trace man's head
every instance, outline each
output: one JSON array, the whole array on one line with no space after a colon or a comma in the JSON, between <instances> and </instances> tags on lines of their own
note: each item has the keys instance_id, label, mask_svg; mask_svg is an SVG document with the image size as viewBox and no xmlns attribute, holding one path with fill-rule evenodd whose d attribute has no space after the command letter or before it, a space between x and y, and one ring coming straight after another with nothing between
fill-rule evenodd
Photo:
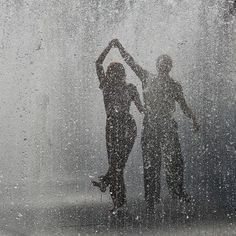
<instances>
[{"instance_id":1,"label":"man's head","mask_svg":"<svg viewBox=\"0 0 236 236\"><path fill-rule=\"evenodd\" d=\"M126 77L126 75L124 67L121 63L113 62L111 63L110 63L107 69L106 74L107 78L109 79L111 83L115 83L115 84L124 82Z\"/></svg>"},{"instance_id":2,"label":"man's head","mask_svg":"<svg viewBox=\"0 0 236 236\"><path fill-rule=\"evenodd\" d=\"M162 55L157 58L156 64L156 68L159 73L163 73L168 74L171 70L173 65L173 61L172 61L171 57L165 54Z\"/></svg>"}]
</instances>

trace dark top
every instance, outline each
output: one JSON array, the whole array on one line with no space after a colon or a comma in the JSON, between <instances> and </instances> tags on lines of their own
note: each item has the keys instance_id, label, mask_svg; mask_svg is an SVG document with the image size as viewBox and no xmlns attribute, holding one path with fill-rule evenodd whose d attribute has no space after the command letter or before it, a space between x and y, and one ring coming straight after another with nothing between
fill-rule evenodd
<instances>
[{"instance_id":1,"label":"dark top","mask_svg":"<svg viewBox=\"0 0 236 236\"><path fill-rule=\"evenodd\" d=\"M193 118L194 116L191 110L188 106L184 97L182 86L177 82L172 79L168 74L164 75L159 75L161 74L155 75L150 73L135 62L132 56L125 50L121 44L119 44L118 47L122 56L126 62L139 78L141 80L143 89L143 94L146 111L146 115L148 116L148 120L156 122L162 121L166 116L171 118L175 110L175 103L178 102L182 110L187 117Z\"/></svg>"},{"instance_id":2,"label":"dark top","mask_svg":"<svg viewBox=\"0 0 236 236\"><path fill-rule=\"evenodd\" d=\"M133 101L139 111L139 112L143 113L144 109L141 102L139 94L135 85L124 82L115 83L111 81L108 81L108 77L107 79L102 63L102 60L98 60L96 63L96 70L100 83L100 87L103 91L104 101L105 108L107 116L113 116L124 113L129 113L130 109L131 102Z\"/></svg>"},{"instance_id":3,"label":"dark top","mask_svg":"<svg viewBox=\"0 0 236 236\"><path fill-rule=\"evenodd\" d=\"M133 101L135 102L138 98L139 100L139 95L137 89L133 84L129 84L123 83L124 84L108 85L104 86L102 89L103 91L104 103L107 116L115 116L120 114L129 113L130 111L131 102Z\"/></svg>"}]
</instances>

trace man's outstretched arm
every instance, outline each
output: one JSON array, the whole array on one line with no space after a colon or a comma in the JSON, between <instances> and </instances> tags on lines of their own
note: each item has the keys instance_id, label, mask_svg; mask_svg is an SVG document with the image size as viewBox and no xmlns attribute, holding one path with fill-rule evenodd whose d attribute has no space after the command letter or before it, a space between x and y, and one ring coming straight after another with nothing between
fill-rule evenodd
<instances>
[{"instance_id":1,"label":"man's outstretched arm","mask_svg":"<svg viewBox=\"0 0 236 236\"><path fill-rule=\"evenodd\" d=\"M120 40L116 40L115 46L119 49L121 55L125 61L135 73L139 78L143 84L146 84L147 81L146 81L149 75L149 72L141 67L141 66L136 63L131 55L127 52L119 41Z\"/></svg>"},{"instance_id":2,"label":"man's outstretched arm","mask_svg":"<svg viewBox=\"0 0 236 236\"><path fill-rule=\"evenodd\" d=\"M188 106L183 93L181 85L178 85L178 91L177 95L176 100L179 104L181 109L186 116L191 119L192 119L193 123L193 127L194 131L198 131L200 127L200 125L198 123L197 119L195 115L189 106Z\"/></svg>"}]
</instances>

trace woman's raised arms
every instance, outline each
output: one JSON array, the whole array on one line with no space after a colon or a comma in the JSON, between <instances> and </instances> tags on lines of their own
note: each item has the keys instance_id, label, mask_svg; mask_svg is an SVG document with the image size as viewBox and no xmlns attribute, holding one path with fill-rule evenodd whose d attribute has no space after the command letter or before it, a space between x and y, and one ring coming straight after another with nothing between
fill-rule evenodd
<instances>
[{"instance_id":1,"label":"woman's raised arms","mask_svg":"<svg viewBox=\"0 0 236 236\"><path fill-rule=\"evenodd\" d=\"M100 85L105 79L105 73L103 65L103 63L106 57L110 50L114 45L114 41L113 39L103 51L100 55L96 61L96 70L98 78L100 82Z\"/></svg>"}]
</instances>

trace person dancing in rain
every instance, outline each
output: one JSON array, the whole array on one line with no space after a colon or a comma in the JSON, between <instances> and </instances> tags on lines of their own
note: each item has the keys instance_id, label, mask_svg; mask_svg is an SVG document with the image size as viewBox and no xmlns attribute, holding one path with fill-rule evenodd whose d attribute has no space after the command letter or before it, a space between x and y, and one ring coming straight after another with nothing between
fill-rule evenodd
<instances>
[{"instance_id":1,"label":"person dancing in rain","mask_svg":"<svg viewBox=\"0 0 236 236\"><path fill-rule=\"evenodd\" d=\"M106 113L106 143L109 166L107 173L99 178L101 181L92 181L93 185L99 188L102 192L105 192L107 187L110 186L110 193L114 206L111 213L116 213L126 202L126 192L124 180L124 169L130 153L134 144L137 133L136 123L130 112L131 102L134 102L139 112L143 113L144 111L137 89L135 85L126 83L126 75L124 67L121 63L113 62L108 66L106 73L104 71L103 63L110 50L114 45L115 40L112 40L96 61L96 69L99 81L100 81L100 88L103 92L104 102Z\"/></svg>"},{"instance_id":2,"label":"person dancing in rain","mask_svg":"<svg viewBox=\"0 0 236 236\"><path fill-rule=\"evenodd\" d=\"M162 158L164 159L164 163L167 183L171 194L174 198L178 198L182 201L189 201L190 199L183 187L183 179L184 166L178 134L178 127L176 122L173 117L176 108L175 103L179 103L180 107L185 115L193 120L193 127L195 132L199 129L199 125L195 116L191 109L188 106L184 97L182 86L177 82L171 78L169 74L172 68L173 63L171 57L167 55L162 55L158 57L156 64L157 74L152 74L145 70L135 62L133 58L124 48L118 40L114 40L114 44L119 50L125 61L135 73L141 81L142 83L144 102L146 111L143 123L142 144L142 148L144 167L144 176L145 198L149 210L153 210L156 203L159 203L160 197L160 175Z\"/></svg>"}]
</instances>

